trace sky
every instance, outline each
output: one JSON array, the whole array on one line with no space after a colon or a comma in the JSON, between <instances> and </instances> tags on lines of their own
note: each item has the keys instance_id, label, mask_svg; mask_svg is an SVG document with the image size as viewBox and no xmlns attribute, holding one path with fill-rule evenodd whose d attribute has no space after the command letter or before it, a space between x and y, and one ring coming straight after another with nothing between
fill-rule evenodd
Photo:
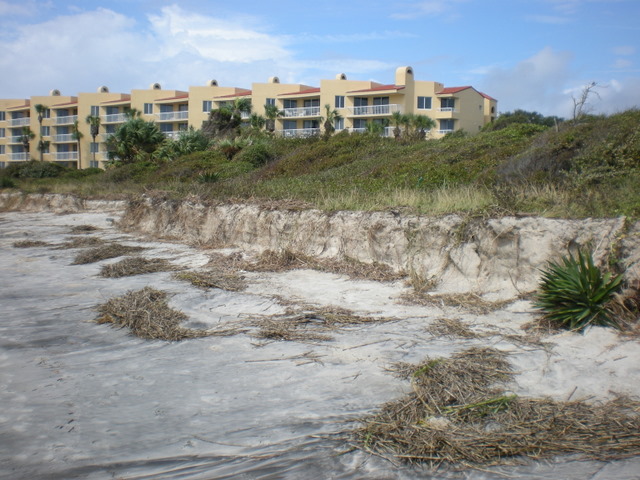
<instances>
[{"instance_id":1,"label":"sky","mask_svg":"<svg viewBox=\"0 0 640 480\"><path fill-rule=\"evenodd\" d=\"M278 76L281 82L319 86L319 80L345 73L348 79L392 83L398 66L413 66L415 79L441 82L447 87L470 85L498 100L498 109L502 113L520 109L571 118L574 102L588 83L597 83L587 105L590 112L609 114L640 106L640 0L325 0L316 2L247 0L241 2L209 0L0 0L0 98L26 98L58 89L64 95L95 91L104 84L112 92L126 93L158 82L165 89L184 90L216 78L219 85L251 88L251 82L266 82L269 77Z\"/></svg>"}]
</instances>

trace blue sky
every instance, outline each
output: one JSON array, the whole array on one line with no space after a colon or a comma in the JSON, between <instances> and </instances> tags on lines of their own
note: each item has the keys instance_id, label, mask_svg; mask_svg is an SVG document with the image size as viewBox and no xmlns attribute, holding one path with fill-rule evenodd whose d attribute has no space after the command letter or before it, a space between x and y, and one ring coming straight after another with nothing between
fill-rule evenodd
<instances>
[{"instance_id":1,"label":"blue sky","mask_svg":"<svg viewBox=\"0 0 640 480\"><path fill-rule=\"evenodd\" d=\"M448 87L470 85L498 99L500 112L521 108L569 118L573 99L587 82L598 82L597 95L592 96L590 107L594 113L610 113L640 106L640 0L326 0L319 2L246 0L242 2L194 0L0 0L0 98L24 98L34 95L45 95L54 87L66 95L92 91L104 84L113 92L125 92L157 82L167 89L187 90L190 85L204 85L209 79L217 79L220 85L250 88L251 82L263 82L274 75L287 82L318 86L320 78L334 78L337 73L345 73L348 78L393 83L395 67L411 65L417 79L440 81Z\"/></svg>"}]
</instances>

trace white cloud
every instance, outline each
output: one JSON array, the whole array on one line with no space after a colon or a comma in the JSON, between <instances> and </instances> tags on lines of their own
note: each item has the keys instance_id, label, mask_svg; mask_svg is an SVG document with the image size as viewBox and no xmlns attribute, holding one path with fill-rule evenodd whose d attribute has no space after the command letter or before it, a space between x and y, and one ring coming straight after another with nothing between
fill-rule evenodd
<instances>
[{"instance_id":1,"label":"white cloud","mask_svg":"<svg viewBox=\"0 0 640 480\"><path fill-rule=\"evenodd\" d=\"M630 68L633 64L633 62L627 59L619 58L613 63L613 68L620 69L625 69Z\"/></svg>"},{"instance_id":2,"label":"white cloud","mask_svg":"<svg viewBox=\"0 0 640 480\"><path fill-rule=\"evenodd\" d=\"M283 60L290 57L290 53L285 47L285 42L283 38L258 31L250 25L248 19L241 20L219 19L187 12L174 4L173 6L163 7L159 15L150 15L149 18L153 32L160 43L160 47L163 56L171 56L186 52L192 52L205 59L223 62L233 62L244 63L265 60Z\"/></svg>"},{"instance_id":3,"label":"white cloud","mask_svg":"<svg viewBox=\"0 0 640 480\"><path fill-rule=\"evenodd\" d=\"M547 15L530 15L525 18L531 21L538 23L550 24L555 25L560 25L565 24L570 22L570 19L567 17Z\"/></svg>"},{"instance_id":4,"label":"white cloud","mask_svg":"<svg viewBox=\"0 0 640 480\"><path fill-rule=\"evenodd\" d=\"M636 50L637 49L633 46L629 45L620 45L622 46L617 46L612 49L612 50L615 55L624 56L629 56L635 54Z\"/></svg>"},{"instance_id":5,"label":"white cloud","mask_svg":"<svg viewBox=\"0 0 640 480\"><path fill-rule=\"evenodd\" d=\"M519 108L531 111L537 111L546 115L568 116L571 101L570 96L566 95L563 91L567 82L572 76L570 66L573 56L570 52L558 52L546 47L534 55L520 62L511 68L504 68L496 67L489 71L481 84L481 89L499 100L499 111L511 111Z\"/></svg>"},{"instance_id":6,"label":"white cloud","mask_svg":"<svg viewBox=\"0 0 640 480\"><path fill-rule=\"evenodd\" d=\"M3 0L0 0L0 15L7 16L11 15L22 16L27 16L34 15L38 10L47 6L50 2L46 4L32 0L24 0L20 2L15 1L11 2Z\"/></svg>"},{"instance_id":7,"label":"white cloud","mask_svg":"<svg viewBox=\"0 0 640 480\"><path fill-rule=\"evenodd\" d=\"M455 7L457 4L466 2L470 0L424 0L424 1L407 4L402 5L403 11L392 14L391 18L402 20L412 19L425 16L438 16L455 13Z\"/></svg>"}]
</instances>

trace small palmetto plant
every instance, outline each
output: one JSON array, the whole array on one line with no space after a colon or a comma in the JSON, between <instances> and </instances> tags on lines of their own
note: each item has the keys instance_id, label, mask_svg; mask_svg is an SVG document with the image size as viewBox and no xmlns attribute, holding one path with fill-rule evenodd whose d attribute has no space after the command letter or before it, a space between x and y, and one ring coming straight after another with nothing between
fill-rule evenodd
<instances>
[{"instance_id":1,"label":"small palmetto plant","mask_svg":"<svg viewBox=\"0 0 640 480\"><path fill-rule=\"evenodd\" d=\"M595 265L591 254L586 254L579 250L576 258L573 254L562 258L560 262L550 262L546 269L542 270L542 275L534 306L543 311L546 318L565 328L580 331L590 325L612 326L618 328L619 324L611 315L607 308L607 304L611 300L612 296L620 287L622 280L622 275L613 275L609 273L604 273Z\"/></svg>"}]
</instances>

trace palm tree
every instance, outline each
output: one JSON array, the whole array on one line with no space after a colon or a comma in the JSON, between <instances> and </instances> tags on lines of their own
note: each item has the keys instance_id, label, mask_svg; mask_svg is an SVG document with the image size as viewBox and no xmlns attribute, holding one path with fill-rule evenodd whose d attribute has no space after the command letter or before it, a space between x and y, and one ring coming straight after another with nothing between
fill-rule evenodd
<instances>
[{"instance_id":1,"label":"palm tree","mask_svg":"<svg viewBox=\"0 0 640 480\"><path fill-rule=\"evenodd\" d=\"M231 107L232 113L234 117L236 116L242 119L242 113L250 114L252 110L252 106L250 98L243 97L245 98L236 98L233 103Z\"/></svg>"},{"instance_id":2,"label":"palm tree","mask_svg":"<svg viewBox=\"0 0 640 480\"><path fill-rule=\"evenodd\" d=\"M366 134L372 135L375 136L381 136L384 134L385 124L381 122L372 121L368 121L365 126L365 130Z\"/></svg>"},{"instance_id":3,"label":"palm tree","mask_svg":"<svg viewBox=\"0 0 640 480\"><path fill-rule=\"evenodd\" d=\"M86 118L86 122L90 127L90 132L92 139L93 144L97 143L96 142L96 138L99 133L100 126L101 124L101 120L99 116L89 114ZM95 165L95 150L91 149L93 150L93 161Z\"/></svg>"},{"instance_id":4,"label":"palm tree","mask_svg":"<svg viewBox=\"0 0 640 480\"><path fill-rule=\"evenodd\" d=\"M324 128L324 136L327 140L335 131L335 122L343 118L336 109L332 109L330 104L325 104L326 116L322 119Z\"/></svg>"},{"instance_id":5,"label":"palm tree","mask_svg":"<svg viewBox=\"0 0 640 480\"><path fill-rule=\"evenodd\" d=\"M38 143L37 148L40 153L41 162L42 161L43 153L44 153L48 152L50 146L50 142L46 141L41 138L39 142Z\"/></svg>"},{"instance_id":6,"label":"palm tree","mask_svg":"<svg viewBox=\"0 0 640 480\"><path fill-rule=\"evenodd\" d=\"M152 154L165 142L166 138L155 123L146 121L141 118L136 117L129 120L118 127L115 132L107 138L108 159L112 161L118 160L124 163L132 163L139 160L146 160L150 159Z\"/></svg>"},{"instance_id":7,"label":"palm tree","mask_svg":"<svg viewBox=\"0 0 640 480\"><path fill-rule=\"evenodd\" d=\"M262 116L255 113L252 113L250 117L250 123L251 127L257 130L260 130L265 127L266 121L266 119Z\"/></svg>"},{"instance_id":8,"label":"palm tree","mask_svg":"<svg viewBox=\"0 0 640 480\"><path fill-rule=\"evenodd\" d=\"M127 117L128 119L132 119L136 118L141 117L142 114L143 113L135 108L125 108L124 113Z\"/></svg>"},{"instance_id":9,"label":"palm tree","mask_svg":"<svg viewBox=\"0 0 640 480\"><path fill-rule=\"evenodd\" d=\"M35 139L35 135L28 126L23 126L21 130L22 133L20 137L22 145L23 145L25 153L27 154L27 157L29 157L30 149L30 142L34 137Z\"/></svg>"},{"instance_id":10,"label":"palm tree","mask_svg":"<svg viewBox=\"0 0 640 480\"><path fill-rule=\"evenodd\" d=\"M77 165L79 169L81 166L81 140L84 136L84 135L79 129L79 124L78 120L75 120L75 121L72 128L72 138L77 141L78 160Z\"/></svg>"},{"instance_id":11,"label":"palm tree","mask_svg":"<svg viewBox=\"0 0 640 480\"><path fill-rule=\"evenodd\" d=\"M412 114L404 114L403 113L401 122L404 128L404 136L409 138L410 134L410 128L413 122L413 119L414 115Z\"/></svg>"},{"instance_id":12,"label":"palm tree","mask_svg":"<svg viewBox=\"0 0 640 480\"><path fill-rule=\"evenodd\" d=\"M46 106L42 104L36 104L34 107L36 112L38 113L39 130L40 136L40 141L39 146L44 142L43 137L43 129L42 124L44 116L47 110ZM43 161L43 149L39 148L40 152L40 161Z\"/></svg>"},{"instance_id":13,"label":"palm tree","mask_svg":"<svg viewBox=\"0 0 640 480\"><path fill-rule=\"evenodd\" d=\"M394 125L393 133L396 140L399 140L401 135L401 129L400 127L403 122L403 115L400 111L396 111L392 113L392 122Z\"/></svg>"},{"instance_id":14,"label":"palm tree","mask_svg":"<svg viewBox=\"0 0 640 480\"><path fill-rule=\"evenodd\" d=\"M426 138L426 132L436 127L436 121L430 117L423 115L413 115L413 125L416 131L416 136L418 139L423 140Z\"/></svg>"},{"instance_id":15,"label":"palm tree","mask_svg":"<svg viewBox=\"0 0 640 480\"><path fill-rule=\"evenodd\" d=\"M267 131L273 133L275 130L275 122L277 118L282 116L285 114L279 110L277 106L273 104L265 104L264 108L265 112L266 122L265 126Z\"/></svg>"}]
</instances>

